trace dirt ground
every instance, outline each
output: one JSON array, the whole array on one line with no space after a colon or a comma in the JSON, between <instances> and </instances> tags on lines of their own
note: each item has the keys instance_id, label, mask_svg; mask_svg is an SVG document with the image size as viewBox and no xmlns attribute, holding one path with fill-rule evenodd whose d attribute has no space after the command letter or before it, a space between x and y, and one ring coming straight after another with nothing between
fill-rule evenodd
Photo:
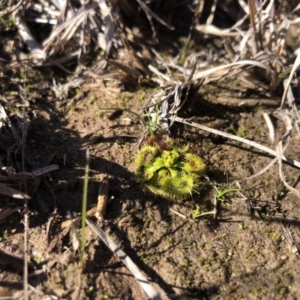
<instances>
[{"instance_id":1,"label":"dirt ground","mask_svg":"<svg viewBox=\"0 0 300 300\"><path fill-rule=\"evenodd\" d=\"M240 192L229 193L222 201L218 201L218 215L191 219L191 213L198 204L203 212L214 209L214 191L206 186L197 194L181 203L171 202L144 192L141 186L134 180L134 158L137 151L137 142L143 132L143 128L130 113L122 111L102 111L103 107L117 107L131 109L137 113L152 92L151 88L122 93L113 97L98 87L97 82L88 82L71 100L57 101L45 98L35 104L35 114L30 121L26 150L27 164L34 169L57 163L60 169L42 177L40 183L31 183L33 197L30 201L30 221L29 244L30 253L29 282L32 287L32 299L147 299L134 278L119 260L95 235L90 229L86 229L86 246L87 262L83 273L79 267L79 255L72 250L72 242L69 234L63 234L60 225L70 214L74 219L81 211L85 158L86 149L90 154L90 176L88 194L88 208L94 207L97 202L98 189L105 174L109 174L109 196L111 200L107 207L104 221L100 225L139 267L164 299L300 299L300 278L296 246L300 242L299 217L299 199L289 193L280 182L277 164L263 175L251 180L243 179L258 172L271 161L271 157L249 147L176 123L172 129L172 135L180 145L187 145L205 160L209 180L221 191L230 188L237 188L236 181L241 186ZM255 107L224 105L214 101L206 87L201 87L199 95L190 97L189 104L180 111L183 117L193 117L193 121L214 128L239 135L272 148L268 136L268 130L262 115L263 106L258 103ZM23 261L22 254L23 236L22 214L17 212L1 223L0 296L21 296ZM299 171L285 164L284 171L289 183L298 186ZM293 136L287 155L297 160L300 153L299 136ZM274 118L277 138L285 132L284 123ZM296 245L290 244L286 231L290 234ZM9 206L20 205L20 201L14 200Z\"/></svg>"},{"instance_id":2,"label":"dirt ground","mask_svg":"<svg viewBox=\"0 0 300 300\"><path fill-rule=\"evenodd\" d=\"M38 65L18 34L18 25L0 18L0 35L3 41L0 47L0 64L4 66L0 78L0 190L7 184L29 194L28 273L30 299L102 299L139 300L148 299L137 281L116 255L110 251L89 227L82 233L78 221L81 215L87 149L89 154L88 210L97 206L98 192L105 177L109 177L108 202L103 221L91 217L135 263L163 299L300 299L300 284L299 261L300 234L299 199L287 190L279 176L279 170L277 162L265 173L252 179L245 179L259 172L274 158L249 146L176 122L171 128L171 137L180 146L188 146L190 151L200 156L207 165L200 190L182 202L166 200L145 191L135 177L135 157L139 148L138 143L145 130L134 113L141 115L142 107L152 95L164 89L157 83L165 75L182 83L195 64L196 72L242 60L253 60L257 64L210 74L196 93L192 88L184 106L180 108L178 116L208 127L249 139L273 149L286 130L284 122L271 115L279 106L283 92L282 79L288 77L296 57L293 52L299 45L299 29L296 21L292 33L281 32L275 25L281 18L274 19L278 44L272 51L264 45L264 35L260 41L264 50L253 55L251 41L256 41L256 31L242 52L239 47L252 25L251 18L242 26L244 36L230 39L225 33L244 16L239 4L248 1L189 1L173 1L173 14L168 1L145 1L156 13L152 24L148 9L145 13L139 1L110 1L120 13L115 20L116 32L102 24L99 32L82 27L82 37L77 35L60 49L61 38L65 39L65 32L54 40L46 60ZM24 299L24 214L24 201L0 194L0 299ZM74 73L90 77L80 87L69 90L66 97L56 97L53 91L54 80L57 85L74 81ZM288 184L299 190L300 170L284 163L284 173ZM296 160L300 160L299 138L295 129L285 155ZM282 11L279 16L290 17L298 1L275 1ZM83 51L80 61L57 64L62 55L73 53L74 49ZM263 112L270 112L276 134L275 143L271 143ZM40 42L44 42L50 27L39 27L34 23L28 23ZM71 12L89 8L90 1L66 1ZM82 269L78 240L83 234L86 240L85 247L86 263ZM206 33L192 27L198 24L212 24L209 30L221 29L222 35ZM31 171L57 164L60 169L38 176L32 176ZM111 41L111 54L96 45L95 39ZM4 106L11 123L17 130L15 136L8 123L2 124L1 115ZM292 84L296 105L299 105L299 84L294 80ZM282 56L277 57L282 45L278 37L286 35L287 40ZM157 20L157 16L176 27L172 32ZM202 213L215 212L196 218L191 218L197 207ZM260 70L262 62L271 65L272 72ZM195 85L201 82L201 75L195 81L192 74L189 80ZM71 227L62 227L70 218L75 222ZM164 75L159 76L148 68L153 66ZM263 23L259 30L269 29L269 23ZM109 21L96 10L89 17L97 13L104 20ZM13 214L5 218L5 212L14 210ZM193 60L191 54L197 54L197 65ZM214 15L212 4L218 4ZM205 2L202 15L200 5ZM272 9L268 17L272 18Z\"/></svg>"}]
</instances>

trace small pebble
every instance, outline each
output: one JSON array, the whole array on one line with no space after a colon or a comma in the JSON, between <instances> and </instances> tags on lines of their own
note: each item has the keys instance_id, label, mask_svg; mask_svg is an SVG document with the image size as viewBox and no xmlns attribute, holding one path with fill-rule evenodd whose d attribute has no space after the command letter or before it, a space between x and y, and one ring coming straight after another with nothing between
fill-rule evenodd
<instances>
[{"instance_id":1,"label":"small pebble","mask_svg":"<svg viewBox=\"0 0 300 300\"><path fill-rule=\"evenodd\" d=\"M121 125L126 126L128 126L132 124L132 120L129 118L123 118L122 120L121 118L121 123L120 121Z\"/></svg>"},{"instance_id":2,"label":"small pebble","mask_svg":"<svg viewBox=\"0 0 300 300\"><path fill-rule=\"evenodd\" d=\"M283 261L284 261L288 259L288 256L287 255L283 255L279 258Z\"/></svg>"}]
</instances>

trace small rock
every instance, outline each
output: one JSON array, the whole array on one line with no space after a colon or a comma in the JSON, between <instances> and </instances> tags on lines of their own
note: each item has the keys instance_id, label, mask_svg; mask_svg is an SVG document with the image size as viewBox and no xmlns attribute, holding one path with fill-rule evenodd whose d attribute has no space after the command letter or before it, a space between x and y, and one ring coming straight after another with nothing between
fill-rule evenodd
<instances>
[{"instance_id":1,"label":"small rock","mask_svg":"<svg viewBox=\"0 0 300 300\"><path fill-rule=\"evenodd\" d=\"M287 255L283 255L279 258L283 261L285 261L289 258L288 257Z\"/></svg>"}]
</instances>

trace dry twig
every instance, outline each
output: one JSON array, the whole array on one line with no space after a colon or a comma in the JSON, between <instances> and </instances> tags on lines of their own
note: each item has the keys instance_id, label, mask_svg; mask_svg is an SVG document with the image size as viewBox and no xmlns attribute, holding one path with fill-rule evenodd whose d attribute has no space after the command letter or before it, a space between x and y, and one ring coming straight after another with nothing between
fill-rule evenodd
<instances>
[{"instance_id":1,"label":"dry twig","mask_svg":"<svg viewBox=\"0 0 300 300\"><path fill-rule=\"evenodd\" d=\"M273 150L267 147L241 137L240 137L230 134L214 129L205 126L176 116L175 121L177 122L189 125L202 130L221 136L234 140L247 144L252 147L256 148L271 155L276 157L277 156L276 151ZM282 155L282 160L286 162L295 167L300 169L300 162L297 161Z\"/></svg>"},{"instance_id":2,"label":"dry twig","mask_svg":"<svg viewBox=\"0 0 300 300\"><path fill-rule=\"evenodd\" d=\"M141 287L150 299L158 300L161 299L161 298L157 291L152 287L150 283L146 278L141 272L134 262L130 259L124 251L119 249L119 248L113 241L104 231L88 218L87 217L86 221L89 226L106 245L111 251L119 257L126 266L128 269L137 280Z\"/></svg>"}]
</instances>

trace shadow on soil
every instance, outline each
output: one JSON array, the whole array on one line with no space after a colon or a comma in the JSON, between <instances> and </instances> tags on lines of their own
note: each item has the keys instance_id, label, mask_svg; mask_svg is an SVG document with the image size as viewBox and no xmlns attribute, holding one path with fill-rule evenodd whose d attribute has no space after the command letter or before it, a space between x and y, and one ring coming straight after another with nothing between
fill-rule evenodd
<instances>
[{"instance_id":1,"label":"shadow on soil","mask_svg":"<svg viewBox=\"0 0 300 300\"><path fill-rule=\"evenodd\" d=\"M38 182L27 182L27 189L32 197L29 204L31 212L30 221L30 228L45 226L55 209L57 214L64 217L69 212L75 217L81 210L83 183L86 149L97 147L99 153L90 156L90 175L88 200L90 209L96 205L101 176L107 173L110 177L110 187L109 194L116 198L108 205L106 216L107 223L105 229L113 233L125 251L147 276L161 288L171 299L208 299L219 294L226 287L225 294L229 297L243 284L243 293L257 286L256 282L258 277L265 279L260 285L268 285L268 273L262 274L261 271L245 272L240 276L231 276L230 272L225 276L228 280L213 280L213 284L183 286L174 284L169 278L163 276L163 270L156 270L162 256L172 256L182 245L181 235L187 235L183 230L190 222L185 220L179 224L173 224L174 218L170 216L169 204L144 194L134 180L134 176L126 167L115 161L103 157L102 153L110 151L115 142L127 146L137 141L133 137L106 136L102 134L100 128L97 137L92 134L80 135L77 128L68 129L68 119L53 106L48 103L46 108L39 108L43 113L39 114L31 120L25 151L27 172L53 164L58 164L60 169L50 174L41 175ZM125 276L119 269L122 265L114 260L114 255L102 244L96 247L92 258L87 261L85 273L89 278L89 282L92 286L100 273L120 274ZM223 126L228 126L235 122L224 116L224 110L228 113L236 113L245 109L225 107L221 105L214 105L211 111L211 104L201 99L202 106L182 113L184 117L208 118L213 121L220 119L224 120ZM152 227L154 234L161 223L165 223L166 231L158 231L155 238L145 237L140 244L135 237L128 235L131 227L137 234ZM8 257L6 252L0 251L0 260L10 259L16 265L11 268L5 264L2 270L9 270L18 274L22 273L22 259ZM221 219L217 221L210 220L202 225L201 230L209 232L215 232L221 224L230 223L230 214L225 221ZM12 161L16 170L20 173L20 152L11 152L7 154L1 150L7 162ZM269 220L270 223L283 223L299 227L299 221L275 217ZM226 183L226 177L221 170L215 170L210 175L211 179ZM216 139L206 134L197 133L197 139L209 138L217 144L232 145L222 139ZM1 224L2 233L17 222L15 217ZM151 208L159 213L158 221L145 218L150 209ZM184 129L182 125L175 125L173 131L176 138L183 136ZM118 222L122 218L126 218L125 211L129 217L129 222L124 231ZM147 263L141 255L152 253L155 258L152 264ZM14 282L3 281L0 286L22 288ZM166 247L165 241L176 234L181 236ZM39 277L29 282L34 286L46 279ZM250 215L244 214L237 210L236 214L240 217L250 219ZM9 199L9 205L19 205L23 202ZM12 227L22 232L24 226L20 225ZM81 127L87 127L89 120L83 120ZM187 136L186 141L195 141L194 136ZM237 148L249 151L241 146L233 145ZM273 270L275 271L282 265L278 264ZM177 272L177 267L176 263L173 268ZM293 274L289 279L293 283ZM278 287L274 287L274 293L277 291ZM182 282L187 285L183 276ZM127 295L127 299L135 299ZM180 257L180 263L185 260ZM96 298L96 294L89 298ZM44 113L51 110L53 113Z\"/></svg>"}]
</instances>

